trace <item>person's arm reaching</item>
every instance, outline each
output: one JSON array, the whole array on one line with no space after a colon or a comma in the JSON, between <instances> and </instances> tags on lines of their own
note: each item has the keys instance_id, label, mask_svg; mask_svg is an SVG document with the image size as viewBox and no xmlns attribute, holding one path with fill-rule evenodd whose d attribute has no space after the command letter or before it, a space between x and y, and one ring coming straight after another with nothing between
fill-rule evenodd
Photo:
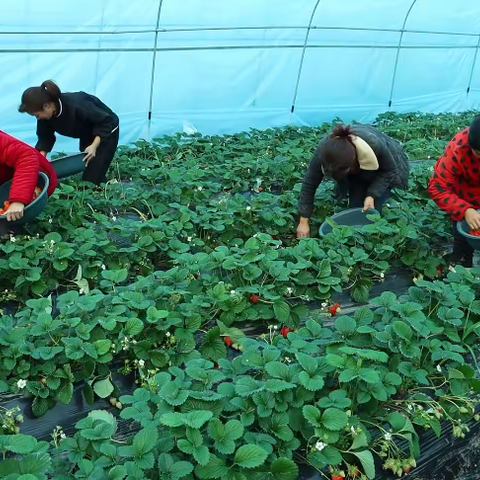
<instances>
[{"instance_id":1,"label":"person's arm reaching","mask_svg":"<svg viewBox=\"0 0 480 480\"><path fill-rule=\"evenodd\" d=\"M84 160L87 166L95 158L97 149L102 140L110 136L112 132L117 126L114 117L100 108L92 101L85 100L78 112L79 112L79 118L83 120L83 121L92 125L92 133L94 137L94 141L89 146L85 148L86 155Z\"/></svg>"},{"instance_id":2,"label":"person's arm reaching","mask_svg":"<svg viewBox=\"0 0 480 480\"><path fill-rule=\"evenodd\" d=\"M10 206L5 213L8 221L17 220L22 217L25 206L32 201L34 191L37 184L40 165L40 161L38 153L31 147L18 140L13 140L8 147L6 155L11 157L10 163L14 170L12 182L9 197Z\"/></svg>"},{"instance_id":3,"label":"person's arm reaching","mask_svg":"<svg viewBox=\"0 0 480 480\"><path fill-rule=\"evenodd\" d=\"M46 157L46 154L52 150L54 145L56 141L55 132L52 126L48 121L44 120L38 120L37 123L37 134L38 140L35 149L41 153L42 155Z\"/></svg>"},{"instance_id":4,"label":"person's arm reaching","mask_svg":"<svg viewBox=\"0 0 480 480\"><path fill-rule=\"evenodd\" d=\"M317 150L312 159L308 170L303 180L298 206L298 210L300 215L300 220L297 229L297 238L308 237L310 234L309 219L313 211L315 194L318 187L323 179L323 174Z\"/></svg>"},{"instance_id":5,"label":"person's arm reaching","mask_svg":"<svg viewBox=\"0 0 480 480\"><path fill-rule=\"evenodd\" d=\"M434 174L430 181L428 190L431 197L441 209L448 213L454 221L460 221L466 218L471 228L480 228L480 216L476 211L472 204L460 197L455 189L458 185L458 166L455 165L452 158L454 154L450 143L446 149L444 156L440 158L435 167Z\"/></svg>"}]
</instances>

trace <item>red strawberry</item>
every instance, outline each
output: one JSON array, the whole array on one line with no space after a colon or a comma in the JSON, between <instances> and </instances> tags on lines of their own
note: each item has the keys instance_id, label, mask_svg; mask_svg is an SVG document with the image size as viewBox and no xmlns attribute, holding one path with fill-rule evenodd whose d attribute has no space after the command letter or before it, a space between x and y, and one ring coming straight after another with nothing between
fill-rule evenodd
<instances>
[{"instance_id":1,"label":"red strawberry","mask_svg":"<svg viewBox=\"0 0 480 480\"><path fill-rule=\"evenodd\" d=\"M344 477L340 475L332 475L331 478L331 480L344 480Z\"/></svg>"},{"instance_id":2,"label":"red strawberry","mask_svg":"<svg viewBox=\"0 0 480 480\"><path fill-rule=\"evenodd\" d=\"M215 361L213 362L214 364L214 368L217 369L219 368L219 364Z\"/></svg>"},{"instance_id":3,"label":"red strawberry","mask_svg":"<svg viewBox=\"0 0 480 480\"><path fill-rule=\"evenodd\" d=\"M260 298L259 295L255 294L252 294L250 297L250 302L255 304L258 303Z\"/></svg>"},{"instance_id":4,"label":"red strawberry","mask_svg":"<svg viewBox=\"0 0 480 480\"><path fill-rule=\"evenodd\" d=\"M287 338L288 334L293 331L291 329L287 327L283 327L281 330L281 333L284 338Z\"/></svg>"},{"instance_id":5,"label":"red strawberry","mask_svg":"<svg viewBox=\"0 0 480 480\"><path fill-rule=\"evenodd\" d=\"M199 278L200 275L198 273L194 273L193 275L196 279Z\"/></svg>"},{"instance_id":6,"label":"red strawberry","mask_svg":"<svg viewBox=\"0 0 480 480\"><path fill-rule=\"evenodd\" d=\"M405 473L409 474L408 473L411 471L411 467L407 467L404 469Z\"/></svg>"},{"instance_id":7,"label":"red strawberry","mask_svg":"<svg viewBox=\"0 0 480 480\"><path fill-rule=\"evenodd\" d=\"M272 239L278 240L276 239L278 239L278 235L272 235Z\"/></svg>"},{"instance_id":8,"label":"red strawberry","mask_svg":"<svg viewBox=\"0 0 480 480\"><path fill-rule=\"evenodd\" d=\"M231 339L227 336L228 337L224 337L224 342L227 347L229 347L233 344L232 343Z\"/></svg>"},{"instance_id":9,"label":"red strawberry","mask_svg":"<svg viewBox=\"0 0 480 480\"><path fill-rule=\"evenodd\" d=\"M332 316L334 316L339 313L340 313L341 309L340 310L340 305L341 304L337 303L332 306L328 308L328 310Z\"/></svg>"},{"instance_id":10,"label":"red strawberry","mask_svg":"<svg viewBox=\"0 0 480 480\"><path fill-rule=\"evenodd\" d=\"M262 192L263 191L263 187L260 186L258 189L259 192Z\"/></svg>"}]
</instances>

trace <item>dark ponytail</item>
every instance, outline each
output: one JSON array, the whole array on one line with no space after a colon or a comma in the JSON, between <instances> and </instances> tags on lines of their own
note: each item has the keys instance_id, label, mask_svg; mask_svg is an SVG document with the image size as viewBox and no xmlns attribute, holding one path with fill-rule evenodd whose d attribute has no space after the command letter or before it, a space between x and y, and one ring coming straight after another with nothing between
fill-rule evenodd
<instances>
[{"instance_id":1,"label":"dark ponytail","mask_svg":"<svg viewBox=\"0 0 480 480\"><path fill-rule=\"evenodd\" d=\"M40 87L31 87L24 91L21 100L21 104L18 109L21 113L25 112L32 114L43 110L44 105L52 102L57 104L61 94L59 87L51 80L47 80L42 83Z\"/></svg>"},{"instance_id":2,"label":"dark ponytail","mask_svg":"<svg viewBox=\"0 0 480 480\"><path fill-rule=\"evenodd\" d=\"M336 125L329 136L320 146L318 153L323 170L326 175L336 180L338 180L347 174L350 169L355 166L355 159L356 151L349 135L355 135L350 125Z\"/></svg>"}]
</instances>

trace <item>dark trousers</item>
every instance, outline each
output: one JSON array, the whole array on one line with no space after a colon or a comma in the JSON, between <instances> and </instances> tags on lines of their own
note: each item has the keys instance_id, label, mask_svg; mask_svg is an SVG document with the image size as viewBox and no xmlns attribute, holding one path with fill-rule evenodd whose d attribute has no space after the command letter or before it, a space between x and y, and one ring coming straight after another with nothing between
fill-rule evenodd
<instances>
[{"instance_id":1,"label":"dark trousers","mask_svg":"<svg viewBox=\"0 0 480 480\"><path fill-rule=\"evenodd\" d=\"M364 206L365 199L368 195L368 190L371 184L361 179L357 178L349 180L348 194L349 196L349 208L359 208ZM384 204L388 199L390 194L390 190L388 188L385 193L379 198L375 200L375 208L380 212Z\"/></svg>"},{"instance_id":2,"label":"dark trousers","mask_svg":"<svg viewBox=\"0 0 480 480\"><path fill-rule=\"evenodd\" d=\"M108 137L102 140L96 151L96 155L85 169L83 175L83 180L98 185L106 182L106 173L114 157L118 145L119 137L119 128Z\"/></svg>"}]
</instances>

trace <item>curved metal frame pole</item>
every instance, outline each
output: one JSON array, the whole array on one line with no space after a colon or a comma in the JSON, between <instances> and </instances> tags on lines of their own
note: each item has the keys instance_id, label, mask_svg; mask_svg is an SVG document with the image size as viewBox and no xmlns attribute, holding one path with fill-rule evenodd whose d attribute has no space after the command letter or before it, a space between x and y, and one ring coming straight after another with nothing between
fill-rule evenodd
<instances>
[{"instance_id":1,"label":"curved metal frame pole","mask_svg":"<svg viewBox=\"0 0 480 480\"><path fill-rule=\"evenodd\" d=\"M480 45L480 35L478 35L478 39L476 48L472 65L468 84L466 92L467 96L469 95L473 78L474 72L475 69L478 56L478 53Z\"/></svg>"},{"instance_id":2,"label":"curved metal frame pole","mask_svg":"<svg viewBox=\"0 0 480 480\"><path fill-rule=\"evenodd\" d=\"M299 67L292 103L291 110L291 114L294 113L297 96L298 94L299 84L302 72L304 60L310 33L312 26L313 20L315 16L316 12L321 0L317 0L312 12L310 18L306 33L301 55Z\"/></svg>"},{"instance_id":3,"label":"curved metal frame pole","mask_svg":"<svg viewBox=\"0 0 480 480\"><path fill-rule=\"evenodd\" d=\"M395 86L396 76L398 68L399 59L400 51L407 21L412 10L417 1L418 0L413 0L406 14L400 33L399 41L398 43L396 57L394 66L394 70L392 80L388 105L389 109L392 106L393 96Z\"/></svg>"},{"instance_id":4,"label":"curved metal frame pole","mask_svg":"<svg viewBox=\"0 0 480 480\"><path fill-rule=\"evenodd\" d=\"M159 32L160 17L164 0L159 0L157 15L155 32L153 49L152 62L151 78L148 111L148 140L151 140L151 125L152 115L153 99L155 79L155 74L157 51L157 43Z\"/></svg>"}]
</instances>

